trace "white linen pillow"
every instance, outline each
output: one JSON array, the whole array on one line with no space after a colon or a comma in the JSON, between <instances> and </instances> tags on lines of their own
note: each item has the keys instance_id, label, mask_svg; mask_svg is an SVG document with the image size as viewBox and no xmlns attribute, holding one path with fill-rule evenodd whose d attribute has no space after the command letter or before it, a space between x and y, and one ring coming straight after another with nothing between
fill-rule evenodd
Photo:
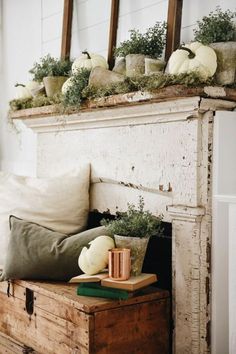
<instances>
[{"instance_id":1,"label":"white linen pillow","mask_svg":"<svg viewBox=\"0 0 236 354\"><path fill-rule=\"evenodd\" d=\"M42 225L58 232L68 234L77 233L84 230L86 226L89 209L90 166L86 165L75 175L68 175L52 178L35 178L20 176L8 173L0 172L0 264L4 263L9 236L10 232L9 227L9 215L15 215L20 218Z\"/></svg>"}]
</instances>

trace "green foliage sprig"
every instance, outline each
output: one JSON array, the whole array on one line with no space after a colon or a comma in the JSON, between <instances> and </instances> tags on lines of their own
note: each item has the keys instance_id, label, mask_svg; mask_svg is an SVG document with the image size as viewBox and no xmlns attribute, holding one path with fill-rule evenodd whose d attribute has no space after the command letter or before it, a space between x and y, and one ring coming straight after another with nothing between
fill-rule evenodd
<instances>
[{"instance_id":1,"label":"green foliage sprig","mask_svg":"<svg viewBox=\"0 0 236 354\"><path fill-rule=\"evenodd\" d=\"M51 57L48 53L48 55L42 58L41 58L39 63L34 63L33 68L28 72L33 75L33 80L36 81L40 82L42 81L44 77L51 76L69 76L71 71L72 61L68 60L64 60L58 59Z\"/></svg>"},{"instance_id":2,"label":"green foliage sprig","mask_svg":"<svg viewBox=\"0 0 236 354\"><path fill-rule=\"evenodd\" d=\"M198 28L194 30L195 40L205 44L213 43L218 42L233 41L235 38L235 26L233 20L236 16L236 12L233 12L229 10L224 11L217 5L215 12L210 12L208 16L204 16L201 20L197 21Z\"/></svg>"},{"instance_id":3,"label":"green foliage sprig","mask_svg":"<svg viewBox=\"0 0 236 354\"><path fill-rule=\"evenodd\" d=\"M101 221L101 225L106 226L112 235L116 234L118 235L134 237L138 237L142 238L162 233L161 220L162 222L162 215L156 216L152 215L149 211L144 211L144 200L140 195L139 200L138 207L136 210L135 205L128 203L128 208L126 212L117 212L116 220L108 220L104 219Z\"/></svg>"},{"instance_id":4,"label":"green foliage sprig","mask_svg":"<svg viewBox=\"0 0 236 354\"><path fill-rule=\"evenodd\" d=\"M71 84L69 88L67 90L63 97L62 104L63 102L64 107L75 107L79 108L81 104L81 102L83 98L82 94L83 90L88 84L90 72L89 70L83 68L79 70L71 77Z\"/></svg>"},{"instance_id":5,"label":"green foliage sprig","mask_svg":"<svg viewBox=\"0 0 236 354\"><path fill-rule=\"evenodd\" d=\"M143 54L154 58L158 58L162 53L165 45L166 39L166 30L167 26L165 22L161 23L162 22L158 22L152 27L148 28L146 32L142 34L139 30L134 29L130 30L130 39L122 42L120 44L114 51L115 56L125 56L129 54Z\"/></svg>"}]
</instances>

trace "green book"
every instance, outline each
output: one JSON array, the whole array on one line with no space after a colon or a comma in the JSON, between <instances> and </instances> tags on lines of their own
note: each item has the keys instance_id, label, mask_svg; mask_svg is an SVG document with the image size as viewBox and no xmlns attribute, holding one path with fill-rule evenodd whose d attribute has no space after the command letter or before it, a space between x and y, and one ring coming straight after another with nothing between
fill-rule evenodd
<instances>
[{"instance_id":1,"label":"green book","mask_svg":"<svg viewBox=\"0 0 236 354\"><path fill-rule=\"evenodd\" d=\"M87 296L96 297L100 297L114 299L124 300L129 298L130 297L130 293L128 291L119 289L115 289L102 286L98 283L81 283L77 288L77 295Z\"/></svg>"}]
</instances>

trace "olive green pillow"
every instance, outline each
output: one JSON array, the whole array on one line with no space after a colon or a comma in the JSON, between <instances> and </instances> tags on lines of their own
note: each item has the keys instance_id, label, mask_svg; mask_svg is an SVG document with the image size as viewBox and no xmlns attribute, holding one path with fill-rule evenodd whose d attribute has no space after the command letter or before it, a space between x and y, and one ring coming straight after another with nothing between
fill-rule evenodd
<instances>
[{"instance_id":1,"label":"olive green pillow","mask_svg":"<svg viewBox=\"0 0 236 354\"><path fill-rule=\"evenodd\" d=\"M11 216L9 221L11 230L6 259L0 279L2 281L12 279L50 280L59 281L67 281L74 276L82 273L78 265L78 258L83 247L88 245L88 243L97 237L103 235L109 235L105 227L99 227L92 229L70 236L52 230L31 222L25 221L14 216Z\"/></svg>"}]
</instances>

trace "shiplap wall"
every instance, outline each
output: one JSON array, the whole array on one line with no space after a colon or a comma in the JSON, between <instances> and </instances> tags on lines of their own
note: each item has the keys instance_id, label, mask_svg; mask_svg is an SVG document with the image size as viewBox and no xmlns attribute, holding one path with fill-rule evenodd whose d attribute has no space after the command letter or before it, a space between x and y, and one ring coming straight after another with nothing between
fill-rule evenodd
<instances>
[{"instance_id":1,"label":"shiplap wall","mask_svg":"<svg viewBox=\"0 0 236 354\"><path fill-rule=\"evenodd\" d=\"M39 58L49 53L54 56L58 57L60 53L63 6L63 0L0 0L1 5L0 60L2 71L0 68L0 116L0 168L22 174L35 174L36 144L36 138L32 132L24 128L18 122L17 129L13 129L7 122L8 101L14 97L15 93L14 84L18 82L26 82L30 77L28 71ZM74 13L73 20L71 57L75 58L84 49L100 53L106 56L108 39L110 10L111 0L74 0ZM120 7L118 37L118 42L127 39L129 35L128 30L135 27L143 31L157 21L162 21L166 19L168 6L168 0L120 0ZM196 21L219 5L224 9L235 9L235 0L183 0L183 16L181 41L187 42L193 38L193 31Z\"/></svg>"}]
</instances>

